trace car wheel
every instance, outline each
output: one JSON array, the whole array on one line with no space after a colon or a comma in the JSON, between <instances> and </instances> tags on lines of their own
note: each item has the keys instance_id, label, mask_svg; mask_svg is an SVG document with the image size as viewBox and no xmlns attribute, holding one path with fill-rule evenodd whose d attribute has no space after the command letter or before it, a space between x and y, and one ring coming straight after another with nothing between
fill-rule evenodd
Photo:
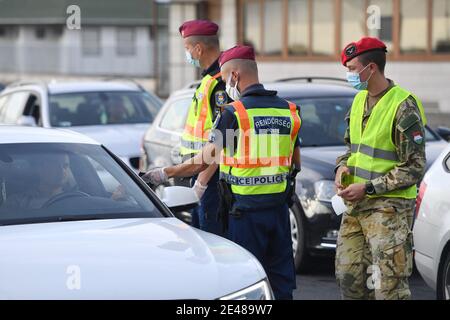
<instances>
[{"instance_id":1,"label":"car wheel","mask_svg":"<svg viewBox=\"0 0 450 320\"><path fill-rule=\"evenodd\" d=\"M310 257L306 249L305 232L303 218L299 207L297 203L294 203L289 210L290 221L291 227L291 233L295 266L297 272L302 272L307 270L309 263Z\"/></svg>"},{"instance_id":2,"label":"car wheel","mask_svg":"<svg viewBox=\"0 0 450 320\"><path fill-rule=\"evenodd\" d=\"M444 262L439 269L438 279L437 286L437 299L440 300L450 300L450 251L448 251Z\"/></svg>"}]
</instances>

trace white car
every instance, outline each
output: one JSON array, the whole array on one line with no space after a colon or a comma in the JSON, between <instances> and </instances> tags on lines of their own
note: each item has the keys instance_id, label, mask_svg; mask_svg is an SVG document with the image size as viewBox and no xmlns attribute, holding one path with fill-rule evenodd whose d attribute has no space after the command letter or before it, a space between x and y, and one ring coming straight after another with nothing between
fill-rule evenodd
<instances>
[{"instance_id":1,"label":"white car","mask_svg":"<svg viewBox=\"0 0 450 320\"><path fill-rule=\"evenodd\" d=\"M425 176L420 187L416 209L417 215L414 227L415 262L420 273L428 285L437 291L437 299L443 299L450 300L450 144L437 159L428 171Z\"/></svg>"},{"instance_id":2,"label":"white car","mask_svg":"<svg viewBox=\"0 0 450 320\"><path fill-rule=\"evenodd\" d=\"M195 205L198 200L192 190L182 187L166 187L162 203L155 194L132 170L100 144L85 136L68 130L0 126L0 299L254 299L271 300L273 296L267 277L260 263L247 251L231 241L193 228L174 217L168 207L184 210Z\"/></svg>"},{"instance_id":3,"label":"white car","mask_svg":"<svg viewBox=\"0 0 450 320\"><path fill-rule=\"evenodd\" d=\"M106 146L131 167L138 171L141 143L143 135L157 114L162 104L158 97L146 91L137 84L123 80L116 81L78 82L54 82L46 83L20 82L9 85L0 93L0 124L31 126L40 126L46 128L67 128L85 134Z\"/></svg>"}]
</instances>

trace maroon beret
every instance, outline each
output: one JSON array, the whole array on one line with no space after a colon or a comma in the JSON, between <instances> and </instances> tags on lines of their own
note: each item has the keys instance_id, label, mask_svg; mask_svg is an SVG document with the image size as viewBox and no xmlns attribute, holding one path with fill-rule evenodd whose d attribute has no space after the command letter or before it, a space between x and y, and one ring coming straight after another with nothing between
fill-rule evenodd
<instances>
[{"instance_id":1,"label":"maroon beret","mask_svg":"<svg viewBox=\"0 0 450 320\"><path fill-rule=\"evenodd\" d=\"M183 38L191 36L206 36L217 35L218 28L219 28L217 24L208 20L192 20L184 22L179 28L179 31Z\"/></svg>"},{"instance_id":2,"label":"maroon beret","mask_svg":"<svg viewBox=\"0 0 450 320\"><path fill-rule=\"evenodd\" d=\"M221 66L228 61L235 59L240 59L255 60L255 53L253 47L249 46L240 46L238 45L223 52L220 57L219 60L219 65Z\"/></svg>"},{"instance_id":3,"label":"maroon beret","mask_svg":"<svg viewBox=\"0 0 450 320\"><path fill-rule=\"evenodd\" d=\"M380 40L376 38L370 37L363 37L357 42L353 42L347 45L343 50L341 54L341 61L344 66L346 66L347 62L360 55L365 52L377 50L381 50L387 53L386 45Z\"/></svg>"}]
</instances>

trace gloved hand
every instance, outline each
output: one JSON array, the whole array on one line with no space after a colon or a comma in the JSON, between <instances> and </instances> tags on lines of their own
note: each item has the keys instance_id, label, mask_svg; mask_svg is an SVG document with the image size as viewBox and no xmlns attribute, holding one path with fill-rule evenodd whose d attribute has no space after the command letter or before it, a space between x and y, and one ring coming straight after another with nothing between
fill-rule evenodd
<instances>
[{"instance_id":1,"label":"gloved hand","mask_svg":"<svg viewBox=\"0 0 450 320\"><path fill-rule=\"evenodd\" d=\"M204 194L207 188L207 186L203 186L198 180L196 180L194 186L192 188L193 192L194 191L198 198L200 200Z\"/></svg>"},{"instance_id":2,"label":"gloved hand","mask_svg":"<svg viewBox=\"0 0 450 320\"><path fill-rule=\"evenodd\" d=\"M164 171L165 168L155 168L145 173L141 178L147 183L149 183L155 186L158 186L168 181L168 177L167 175Z\"/></svg>"}]
</instances>

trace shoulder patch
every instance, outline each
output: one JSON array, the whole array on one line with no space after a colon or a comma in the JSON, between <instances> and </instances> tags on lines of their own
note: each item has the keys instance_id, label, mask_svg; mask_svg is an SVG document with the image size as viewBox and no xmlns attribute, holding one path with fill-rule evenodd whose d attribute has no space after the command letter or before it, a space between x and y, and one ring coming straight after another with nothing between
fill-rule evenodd
<instances>
[{"instance_id":1,"label":"shoulder patch","mask_svg":"<svg viewBox=\"0 0 450 320\"><path fill-rule=\"evenodd\" d=\"M401 132L405 132L406 131L414 125L420 122L420 119L418 115L414 113L412 113L407 116L398 123L398 128Z\"/></svg>"},{"instance_id":2,"label":"shoulder patch","mask_svg":"<svg viewBox=\"0 0 450 320\"><path fill-rule=\"evenodd\" d=\"M223 105L227 104L227 95L225 91L221 90L220 90L215 93L215 102L217 106L225 106Z\"/></svg>"}]
</instances>

